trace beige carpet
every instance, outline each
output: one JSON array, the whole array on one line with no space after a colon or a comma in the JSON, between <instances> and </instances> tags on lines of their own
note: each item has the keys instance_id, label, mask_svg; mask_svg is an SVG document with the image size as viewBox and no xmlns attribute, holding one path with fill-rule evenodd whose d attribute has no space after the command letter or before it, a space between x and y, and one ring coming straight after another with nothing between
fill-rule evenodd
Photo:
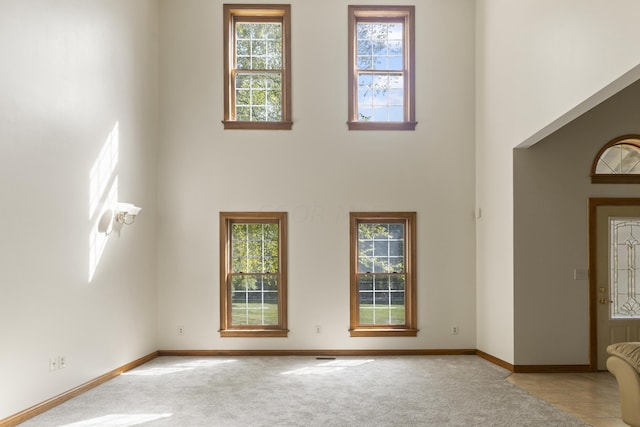
<instances>
[{"instance_id":1,"label":"beige carpet","mask_svg":"<svg viewBox=\"0 0 640 427\"><path fill-rule=\"evenodd\" d=\"M412 356L408 357L339 357L334 360L321 360L311 357L160 357L22 424L26 427L45 426L230 426L341 426L537 426L551 427L587 426L584 423L506 381L509 372L475 356Z\"/></svg>"}]
</instances>

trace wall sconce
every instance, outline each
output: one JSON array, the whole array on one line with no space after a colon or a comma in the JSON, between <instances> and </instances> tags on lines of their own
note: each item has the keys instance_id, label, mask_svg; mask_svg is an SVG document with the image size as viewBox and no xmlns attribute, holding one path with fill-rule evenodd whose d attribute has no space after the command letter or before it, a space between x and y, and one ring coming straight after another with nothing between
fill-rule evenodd
<instances>
[{"instance_id":1,"label":"wall sconce","mask_svg":"<svg viewBox=\"0 0 640 427\"><path fill-rule=\"evenodd\" d=\"M117 206L115 216L115 220L121 224L130 225L135 221L135 217L138 215L141 210L141 208L130 203L118 203Z\"/></svg>"}]
</instances>

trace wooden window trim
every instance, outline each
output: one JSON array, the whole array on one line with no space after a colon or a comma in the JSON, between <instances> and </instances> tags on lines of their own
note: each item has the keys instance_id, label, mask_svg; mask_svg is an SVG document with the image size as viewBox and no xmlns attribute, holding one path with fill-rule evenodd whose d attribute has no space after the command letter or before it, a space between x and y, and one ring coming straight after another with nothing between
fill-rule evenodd
<instances>
[{"instance_id":1,"label":"wooden window trim","mask_svg":"<svg viewBox=\"0 0 640 427\"><path fill-rule=\"evenodd\" d=\"M348 52L349 72L348 76L349 118L347 122L348 130L415 130L417 123L415 116L415 6L361 6L349 5L348 28ZM358 108L357 102L358 98L356 56L357 42L356 37L357 33L356 28L358 21L363 19L385 21L393 21L404 20L404 77L404 94L405 98L404 105L404 114L405 120L401 122L366 122L357 120Z\"/></svg>"},{"instance_id":2,"label":"wooden window trim","mask_svg":"<svg viewBox=\"0 0 640 427\"><path fill-rule=\"evenodd\" d=\"M416 295L417 289L416 226L416 212L350 212L350 327L349 331L351 337L364 337L417 336L417 300ZM405 325L359 325L359 293L357 279L358 251L358 223L378 223L380 222L393 222L405 224L405 272L406 276L405 287Z\"/></svg>"},{"instance_id":3,"label":"wooden window trim","mask_svg":"<svg viewBox=\"0 0 640 427\"><path fill-rule=\"evenodd\" d=\"M287 337L289 331L287 327L287 258L288 254L287 247L287 212L220 212L220 328L219 332L221 337ZM230 231L232 223L277 223L279 235L278 298L278 325L232 325L231 318L230 286L231 257L229 252L231 235Z\"/></svg>"},{"instance_id":4,"label":"wooden window trim","mask_svg":"<svg viewBox=\"0 0 640 427\"><path fill-rule=\"evenodd\" d=\"M224 58L224 118L222 122L225 129L266 130L291 130L293 125L292 118L291 71L291 6L287 4L267 4L263 5L245 4L223 4ZM282 22L283 30L283 63L282 76L283 80L282 89L282 120L276 122L272 121L237 121L233 118L234 92L231 66L234 62L233 57L235 53L234 40L234 21L236 17L241 18L243 22L255 19L278 18Z\"/></svg>"},{"instance_id":5,"label":"wooden window trim","mask_svg":"<svg viewBox=\"0 0 640 427\"><path fill-rule=\"evenodd\" d=\"M630 134L617 137L605 144L598 152L593 161L590 174L592 183L611 184L640 184L640 174L599 174L595 172L599 161L605 151L614 146L619 145L631 145L640 148L640 135L636 134Z\"/></svg>"}]
</instances>

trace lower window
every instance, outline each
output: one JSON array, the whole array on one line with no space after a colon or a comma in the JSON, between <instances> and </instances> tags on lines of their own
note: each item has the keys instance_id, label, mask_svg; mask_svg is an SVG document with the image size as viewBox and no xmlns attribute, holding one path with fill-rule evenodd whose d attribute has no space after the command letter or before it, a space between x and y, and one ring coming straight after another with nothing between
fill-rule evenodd
<instances>
[{"instance_id":1,"label":"lower window","mask_svg":"<svg viewBox=\"0 0 640 427\"><path fill-rule=\"evenodd\" d=\"M287 335L286 238L287 214L275 212L252 212L236 213L222 212L220 216L220 283L221 325L220 332L222 337L243 336L264 336L283 337Z\"/></svg>"},{"instance_id":2,"label":"lower window","mask_svg":"<svg viewBox=\"0 0 640 427\"><path fill-rule=\"evenodd\" d=\"M350 262L351 274L350 297L351 301L350 328L351 336L417 336L416 303L415 230L416 212L350 213Z\"/></svg>"}]
</instances>

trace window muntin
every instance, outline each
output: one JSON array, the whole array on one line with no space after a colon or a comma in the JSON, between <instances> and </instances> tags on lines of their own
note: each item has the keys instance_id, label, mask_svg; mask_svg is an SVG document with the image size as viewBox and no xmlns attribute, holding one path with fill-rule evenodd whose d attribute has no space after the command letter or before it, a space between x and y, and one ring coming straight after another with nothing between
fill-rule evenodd
<instances>
[{"instance_id":1,"label":"window muntin","mask_svg":"<svg viewBox=\"0 0 640 427\"><path fill-rule=\"evenodd\" d=\"M601 148L596 156L592 165L591 176L592 183L640 183L640 135L626 135L614 139Z\"/></svg>"},{"instance_id":2,"label":"window muntin","mask_svg":"<svg viewBox=\"0 0 640 427\"><path fill-rule=\"evenodd\" d=\"M287 336L286 321L286 213L250 213L220 213L221 244L221 336Z\"/></svg>"},{"instance_id":3,"label":"window muntin","mask_svg":"<svg viewBox=\"0 0 640 427\"><path fill-rule=\"evenodd\" d=\"M415 129L414 70L414 7L410 6L387 7L349 6L349 129L374 129L411 130Z\"/></svg>"},{"instance_id":4,"label":"window muntin","mask_svg":"<svg viewBox=\"0 0 640 427\"><path fill-rule=\"evenodd\" d=\"M351 336L407 335L416 336L415 263L415 212L407 213L351 213Z\"/></svg>"},{"instance_id":5,"label":"window muntin","mask_svg":"<svg viewBox=\"0 0 640 427\"><path fill-rule=\"evenodd\" d=\"M290 34L290 5L224 5L225 30L225 117L223 122L226 129L290 129L292 125L291 120Z\"/></svg>"}]
</instances>

